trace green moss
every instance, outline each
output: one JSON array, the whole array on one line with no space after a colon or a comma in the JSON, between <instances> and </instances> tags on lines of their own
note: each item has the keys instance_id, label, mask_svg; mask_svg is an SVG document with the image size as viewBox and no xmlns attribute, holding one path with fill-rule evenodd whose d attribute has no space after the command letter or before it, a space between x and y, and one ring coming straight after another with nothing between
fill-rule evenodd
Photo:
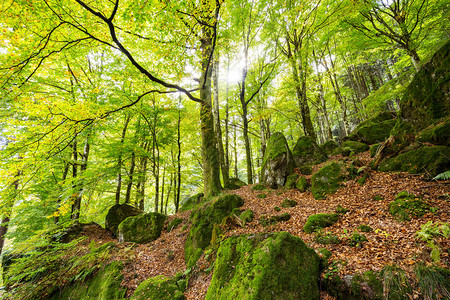
<instances>
[{"instance_id":1,"label":"green moss","mask_svg":"<svg viewBox=\"0 0 450 300\"><path fill-rule=\"evenodd\" d=\"M245 227L245 224L252 222L254 218L254 214L252 210L247 210L241 213L240 218L241 219Z\"/></svg>"},{"instance_id":2,"label":"green moss","mask_svg":"<svg viewBox=\"0 0 450 300\"><path fill-rule=\"evenodd\" d=\"M302 240L285 232L245 235L228 238L219 248L214 268L214 273L206 296L206 300L217 299L301 299L310 300L319 299L319 288L317 279L319 275L319 257L312 249L308 248Z\"/></svg>"},{"instance_id":3,"label":"green moss","mask_svg":"<svg viewBox=\"0 0 450 300\"><path fill-rule=\"evenodd\" d=\"M368 178L369 177L369 173L365 173L362 177L357 180L357 183L362 186L364 185Z\"/></svg>"},{"instance_id":4,"label":"green moss","mask_svg":"<svg viewBox=\"0 0 450 300\"><path fill-rule=\"evenodd\" d=\"M335 235L331 233L327 232L324 232L320 230L315 234L315 242L318 243L326 245L327 244L338 244L341 242L339 238Z\"/></svg>"},{"instance_id":5,"label":"green moss","mask_svg":"<svg viewBox=\"0 0 450 300\"><path fill-rule=\"evenodd\" d=\"M400 220L407 221L412 219L410 218L418 218L430 211L430 205L418 199L410 200L403 198L401 198L389 204L389 212L395 217Z\"/></svg>"},{"instance_id":6,"label":"green moss","mask_svg":"<svg viewBox=\"0 0 450 300\"><path fill-rule=\"evenodd\" d=\"M120 299L124 299L126 296L126 290L121 285L123 278L122 269L123 271L123 266L122 262L112 262L112 263L102 268L94 275L83 282L74 281L75 283L64 288L61 292L57 292L48 298L53 300L77 299L97 299L101 300Z\"/></svg>"},{"instance_id":7,"label":"green moss","mask_svg":"<svg viewBox=\"0 0 450 300\"><path fill-rule=\"evenodd\" d=\"M344 179L341 173L341 166L337 163L334 162L322 168L312 176L311 183L311 190L315 199L319 200L321 199L325 199L327 194L332 194L337 191L340 186L340 184Z\"/></svg>"},{"instance_id":8,"label":"green moss","mask_svg":"<svg viewBox=\"0 0 450 300\"><path fill-rule=\"evenodd\" d=\"M368 241L366 236L362 234L355 232L354 232L351 237L349 243L350 246L355 247L361 248L363 243L364 242Z\"/></svg>"},{"instance_id":9,"label":"green moss","mask_svg":"<svg viewBox=\"0 0 450 300\"><path fill-rule=\"evenodd\" d=\"M220 224L224 218L231 214L234 208L240 207L244 204L244 200L240 197L233 194L222 196L217 199L198 208L191 214L192 220L192 225L185 244L185 261L189 267L193 266L200 256L202 252L211 242L213 230L215 224Z\"/></svg>"},{"instance_id":10,"label":"green moss","mask_svg":"<svg viewBox=\"0 0 450 300\"><path fill-rule=\"evenodd\" d=\"M267 198L267 194L266 193L262 193L255 196L258 198L262 198L261 199Z\"/></svg>"},{"instance_id":11,"label":"green moss","mask_svg":"<svg viewBox=\"0 0 450 300\"><path fill-rule=\"evenodd\" d=\"M300 176L297 181L296 184L296 188L302 193L306 191L309 185L306 178L304 176Z\"/></svg>"},{"instance_id":12,"label":"green moss","mask_svg":"<svg viewBox=\"0 0 450 300\"><path fill-rule=\"evenodd\" d=\"M345 208L340 205L338 205L335 210L336 213L340 215L343 215L347 213L348 211L349 213L349 210Z\"/></svg>"},{"instance_id":13,"label":"green moss","mask_svg":"<svg viewBox=\"0 0 450 300\"><path fill-rule=\"evenodd\" d=\"M147 243L151 241L155 240L159 237L164 226L164 223L167 217L165 215L158 213L149 213L131 217L129 217L119 224L118 228L118 232L119 241L128 242L143 243Z\"/></svg>"},{"instance_id":14,"label":"green moss","mask_svg":"<svg viewBox=\"0 0 450 300\"><path fill-rule=\"evenodd\" d=\"M363 225L358 226L358 230L362 232L372 232L373 230L373 228L368 225L361 224Z\"/></svg>"},{"instance_id":15,"label":"green moss","mask_svg":"<svg viewBox=\"0 0 450 300\"><path fill-rule=\"evenodd\" d=\"M207 199L205 198L203 193L199 193L197 194L192 196L182 203L180 209L179 207L179 212L182 212L193 209L202 203L202 202Z\"/></svg>"},{"instance_id":16,"label":"green moss","mask_svg":"<svg viewBox=\"0 0 450 300\"><path fill-rule=\"evenodd\" d=\"M326 142L322 145L321 146L322 150L328 155L331 155L338 146L338 145L335 141L331 140Z\"/></svg>"},{"instance_id":17,"label":"green moss","mask_svg":"<svg viewBox=\"0 0 450 300\"><path fill-rule=\"evenodd\" d=\"M167 227L167 232L170 232L178 227L183 221L184 220L180 218L176 218L174 219L170 222L169 223Z\"/></svg>"},{"instance_id":18,"label":"green moss","mask_svg":"<svg viewBox=\"0 0 450 300\"><path fill-rule=\"evenodd\" d=\"M396 115L394 112L386 111L382 111L384 112L379 113L373 117L366 120L360 123L356 128L357 129L358 129L369 126L372 124L375 124L380 123L394 119Z\"/></svg>"},{"instance_id":19,"label":"green moss","mask_svg":"<svg viewBox=\"0 0 450 300\"><path fill-rule=\"evenodd\" d=\"M350 155L354 155L365 151L369 150L369 146L367 144L354 141L346 141L342 144L342 148L347 148L351 149L351 151Z\"/></svg>"},{"instance_id":20,"label":"green moss","mask_svg":"<svg viewBox=\"0 0 450 300\"><path fill-rule=\"evenodd\" d=\"M416 198L416 196L415 195L410 193L406 191L402 191L397 194L395 199L397 200L400 199L410 200Z\"/></svg>"},{"instance_id":21,"label":"green moss","mask_svg":"<svg viewBox=\"0 0 450 300\"><path fill-rule=\"evenodd\" d=\"M373 195L373 200L378 201L384 200L384 197L381 195L375 195L374 197Z\"/></svg>"},{"instance_id":22,"label":"green moss","mask_svg":"<svg viewBox=\"0 0 450 300\"><path fill-rule=\"evenodd\" d=\"M266 188L266 186L264 184L260 183L258 184L256 184L252 186L252 189L255 190L259 191L261 190L265 190Z\"/></svg>"},{"instance_id":23,"label":"green moss","mask_svg":"<svg viewBox=\"0 0 450 300\"><path fill-rule=\"evenodd\" d=\"M281 205L284 208L293 207L297 205L297 201L289 199L285 199Z\"/></svg>"},{"instance_id":24,"label":"green moss","mask_svg":"<svg viewBox=\"0 0 450 300\"><path fill-rule=\"evenodd\" d=\"M428 174L432 177L449 169L450 167L450 147L442 146L425 147L425 146L401 154L395 157L387 159L380 164L379 169L381 171L402 171L415 174L424 172Z\"/></svg>"},{"instance_id":25,"label":"green moss","mask_svg":"<svg viewBox=\"0 0 450 300\"><path fill-rule=\"evenodd\" d=\"M266 150L264 156L262 164L262 169L264 169L268 161L277 159L280 155L286 154L287 149L290 152L289 148L288 148L286 139L282 133L281 132L277 132L272 135L271 136L267 144Z\"/></svg>"},{"instance_id":26,"label":"green moss","mask_svg":"<svg viewBox=\"0 0 450 300\"><path fill-rule=\"evenodd\" d=\"M167 277L160 275L162 276L158 276L150 278L141 283L136 290L132 298L132 299L137 300L181 300L185 299L182 290L178 286L176 280Z\"/></svg>"},{"instance_id":27,"label":"green moss","mask_svg":"<svg viewBox=\"0 0 450 300\"><path fill-rule=\"evenodd\" d=\"M387 120L377 123L373 122L359 128L356 133L359 138L359 140L367 144L373 144L382 142L386 140L390 135L391 130L396 125L396 120L392 119L391 120Z\"/></svg>"},{"instance_id":28,"label":"green moss","mask_svg":"<svg viewBox=\"0 0 450 300\"><path fill-rule=\"evenodd\" d=\"M370 148L369 150L370 152L370 157L373 158L376 154L381 144L379 143L375 143L377 144L373 144Z\"/></svg>"},{"instance_id":29,"label":"green moss","mask_svg":"<svg viewBox=\"0 0 450 300\"><path fill-rule=\"evenodd\" d=\"M339 220L339 215L337 214L316 214L308 217L308 219L303 228L303 231L307 233L311 233L320 229L323 228L331 226Z\"/></svg>"},{"instance_id":30,"label":"green moss","mask_svg":"<svg viewBox=\"0 0 450 300\"><path fill-rule=\"evenodd\" d=\"M287 189L293 189L295 187L297 180L299 176L298 174L292 174L288 176L286 180L285 187Z\"/></svg>"},{"instance_id":31,"label":"green moss","mask_svg":"<svg viewBox=\"0 0 450 300\"><path fill-rule=\"evenodd\" d=\"M431 143L437 145L450 146L450 117L445 118L447 119L442 120L436 124L431 125L422 131L417 135L416 140L423 142Z\"/></svg>"},{"instance_id":32,"label":"green moss","mask_svg":"<svg viewBox=\"0 0 450 300\"><path fill-rule=\"evenodd\" d=\"M228 185L227 183L226 189L235 190L247 185L247 184L238 178L229 178Z\"/></svg>"},{"instance_id":33,"label":"green moss","mask_svg":"<svg viewBox=\"0 0 450 300\"><path fill-rule=\"evenodd\" d=\"M262 224L260 225L266 226L273 225L279 222L288 221L291 217L291 215L287 213L284 213L280 215L266 216L261 216L259 220L259 222Z\"/></svg>"},{"instance_id":34,"label":"green moss","mask_svg":"<svg viewBox=\"0 0 450 300\"><path fill-rule=\"evenodd\" d=\"M301 174L306 175L311 175L312 173L312 167L308 165L304 165L306 166L300 166L299 168L299 172L300 170Z\"/></svg>"},{"instance_id":35,"label":"green moss","mask_svg":"<svg viewBox=\"0 0 450 300\"><path fill-rule=\"evenodd\" d=\"M321 163L327 160L328 158L325 152L313 141L311 137L307 136L301 136L297 141L293 149L292 153L294 160L295 164L297 167L305 165L312 165Z\"/></svg>"},{"instance_id":36,"label":"green moss","mask_svg":"<svg viewBox=\"0 0 450 300\"><path fill-rule=\"evenodd\" d=\"M274 206L274 210L277 212L280 212L281 210L281 208L277 206L275 208Z\"/></svg>"},{"instance_id":37,"label":"green moss","mask_svg":"<svg viewBox=\"0 0 450 300\"><path fill-rule=\"evenodd\" d=\"M328 260L332 255L332 252L325 248L322 248L318 249L319 256L321 256Z\"/></svg>"}]
</instances>

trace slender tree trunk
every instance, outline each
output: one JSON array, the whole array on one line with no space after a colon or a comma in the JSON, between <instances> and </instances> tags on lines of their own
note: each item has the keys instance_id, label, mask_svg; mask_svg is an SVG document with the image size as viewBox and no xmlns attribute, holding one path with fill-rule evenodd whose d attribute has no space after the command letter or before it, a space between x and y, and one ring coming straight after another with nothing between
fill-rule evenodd
<instances>
[{"instance_id":1,"label":"slender tree trunk","mask_svg":"<svg viewBox=\"0 0 450 300\"><path fill-rule=\"evenodd\" d=\"M177 174L176 178L177 182L176 187L177 185L177 190L175 200L175 212L178 212L180 202L181 184L181 136L180 131L181 117L181 113L179 109L178 113L177 132L177 145L178 149L177 158Z\"/></svg>"},{"instance_id":2,"label":"slender tree trunk","mask_svg":"<svg viewBox=\"0 0 450 300\"><path fill-rule=\"evenodd\" d=\"M0 225L0 256L2 253L6 236L7 233L9 228L10 217L11 213L10 211L14 205L14 201L12 200L15 200L18 192L19 184L19 179L18 177L23 173L20 171L15 175L16 179L12 184L13 191L12 192L11 199L12 197L11 203L9 209L7 207L5 214L1 220Z\"/></svg>"},{"instance_id":3,"label":"slender tree trunk","mask_svg":"<svg viewBox=\"0 0 450 300\"><path fill-rule=\"evenodd\" d=\"M237 178L238 178L238 165L237 148L237 129L235 125L234 127L234 177Z\"/></svg>"},{"instance_id":4,"label":"slender tree trunk","mask_svg":"<svg viewBox=\"0 0 450 300\"><path fill-rule=\"evenodd\" d=\"M69 163L72 153L67 161L65 163L64 168L61 181L63 185L66 180L70 167L70 163ZM54 218L54 223L57 224L59 223L59 215L58 212ZM61 201L61 196L59 196L57 200L57 205L59 208L59 204ZM61 191L62 193L62 188Z\"/></svg>"},{"instance_id":5,"label":"slender tree trunk","mask_svg":"<svg viewBox=\"0 0 450 300\"><path fill-rule=\"evenodd\" d=\"M215 130L216 134L218 153L219 157L219 161L222 173L223 182L225 187L228 186L229 178L229 172L228 167L226 164L225 157L224 148L222 140L222 134L220 122L219 105L219 84L218 86L219 78L219 59L217 58L214 63L213 70L214 94L213 98L214 100L213 110Z\"/></svg>"},{"instance_id":6,"label":"slender tree trunk","mask_svg":"<svg viewBox=\"0 0 450 300\"><path fill-rule=\"evenodd\" d=\"M163 171L161 186L161 202L160 213L162 214L164 210L164 204L165 182L165 175L166 169L164 166Z\"/></svg>"},{"instance_id":7,"label":"slender tree trunk","mask_svg":"<svg viewBox=\"0 0 450 300\"><path fill-rule=\"evenodd\" d=\"M84 192L84 183L83 176L87 168L88 161L90 149L89 139L90 133L88 133L84 147L82 156L81 161L80 170L80 174L77 185L79 187L75 197L75 201L72 207L72 220L79 221L80 215L82 196ZM75 156L75 152L77 152L75 141L74 144L74 160L77 165L77 159ZM75 173L74 179L76 176L76 165L75 168Z\"/></svg>"},{"instance_id":8,"label":"slender tree trunk","mask_svg":"<svg viewBox=\"0 0 450 300\"><path fill-rule=\"evenodd\" d=\"M230 60L228 56L227 70L227 74L226 93L226 97L225 118L225 164L228 171L228 178L229 176L230 168L229 153L229 63Z\"/></svg>"},{"instance_id":9,"label":"slender tree trunk","mask_svg":"<svg viewBox=\"0 0 450 300\"><path fill-rule=\"evenodd\" d=\"M118 160L118 166L117 185L115 197L115 203L118 204L120 203L120 195L121 191L122 179L121 171L123 162L122 161L122 148L124 144L126 134L128 125L132 114L128 114L126 117L123 130L122 129L122 134L121 136L119 153Z\"/></svg>"},{"instance_id":10,"label":"slender tree trunk","mask_svg":"<svg viewBox=\"0 0 450 300\"><path fill-rule=\"evenodd\" d=\"M134 173L135 167L135 152L133 151L131 155L131 163L128 178L129 176L128 181L125 199L125 202L123 203L130 204L131 197L131 193L133 182Z\"/></svg>"},{"instance_id":11,"label":"slender tree trunk","mask_svg":"<svg viewBox=\"0 0 450 300\"><path fill-rule=\"evenodd\" d=\"M169 197L170 196L173 183L173 173L171 173L169 186L168 189L166 198L164 214L167 215L168 211L168 207Z\"/></svg>"}]
</instances>

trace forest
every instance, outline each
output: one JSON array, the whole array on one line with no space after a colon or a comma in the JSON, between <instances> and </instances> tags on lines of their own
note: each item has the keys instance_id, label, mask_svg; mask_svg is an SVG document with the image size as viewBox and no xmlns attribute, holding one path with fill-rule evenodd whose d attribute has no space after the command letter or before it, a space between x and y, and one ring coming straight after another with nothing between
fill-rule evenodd
<instances>
[{"instance_id":1,"label":"forest","mask_svg":"<svg viewBox=\"0 0 450 300\"><path fill-rule=\"evenodd\" d=\"M2 270L0 296L8 299L450 299L449 201L450 197L450 2L443 0L227 0L3 0L0 5L0 250Z\"/></svg>"}]
</instances>

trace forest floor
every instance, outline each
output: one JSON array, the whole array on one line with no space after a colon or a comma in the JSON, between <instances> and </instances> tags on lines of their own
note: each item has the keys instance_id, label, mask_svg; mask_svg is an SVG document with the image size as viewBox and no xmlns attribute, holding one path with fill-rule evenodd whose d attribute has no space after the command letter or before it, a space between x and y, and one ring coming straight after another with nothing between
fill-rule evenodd
<instances>
[{"instance_id":1,"label":"forest floor","mask_svg":"<svg viewBox=\"0 0 450 300\"><path fill-rule=\"evenodd\" d=\"M229 236L252 233L280 231L286 231L295 236L299 237L310 247L315 249L326 248L332 252L330 260L336 262L334 271L341 276L360 273L370 270L379 271L386 265L395 264L405 270L410 276L414 276L413 267L419 261L430 262L430 248L416 236L416 232L429 221L449 222L450 181L428 181L423 176L404 173L387 173L370 170L370 175L363 187L354 180L346 181L335 194L328 196L326 200L315 200L309 191L302 193L296 189L288 190L276 190L254 191L249 185L230 192L240 195L245 201L243 209L252 209L255 215L254 221L242 227L237 225L224 228L225 238ZM186 270L184 258L184 243L189 232L189 211L170 216L167 223L175 218L183 218L183 223L169 233L164 230L160 238L148 244L136 245L126 252L127 262L124 271L123 286L127 288L130 296L140 283L147 278L159 275L172 276ZM316 242L314 234L305 234L302 229L308 217L313 214L322 213L334 213L338 204L349 210L338 222L323 231L339 236L341 244L324 245ZM402 191L406 191L420 197L433 207L433 211L420 218L409 221L397 221L389 212L389 203L395 200L396 195ZM202 257L197 264L197 268L191 277L185 295L187 299L204 299L207 290L212 277L212 266L214 258L209 255ZM359 247L353 247L349 245L350 238L361 224L372 226L373 232L364 233L368 240ZM261 216L282 214L289 213L292 217L287 221L264 227L258 222ZM450 264L450 258L447 252L442 251L440 264L447 269ZM287 198L299 202L295 207L281 208L281 203ZM450 249L449 239L440 239L439 243L443 249ZM368 152L357 157L364 162L369 162ZM323 291L321 299L335 299ZM124 243L117 246L126 248L131 245ZM256 196L266 192L266 199ZM277 206L282 209L278 213L273 209ZM314 167L313 171L319 169L319 165ZM336 156L333 160L344 159ZM120 254L116 259L123 259Z\"/></svg>"}]
</instances>

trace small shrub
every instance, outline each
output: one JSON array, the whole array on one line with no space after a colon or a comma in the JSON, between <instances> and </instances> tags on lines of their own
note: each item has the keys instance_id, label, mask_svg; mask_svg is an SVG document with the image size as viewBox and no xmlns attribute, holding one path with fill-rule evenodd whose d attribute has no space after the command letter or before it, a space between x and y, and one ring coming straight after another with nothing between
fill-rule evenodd
<instances>
[{"instance_id":1,"label":"small shrub","mask_svg":"<svg viewBox=\"0 0 450 300\"><path fill-rule=\"evenodd\" d=\"M320 230L316 232L315 238L315 242L326 245L327 244L338 244L341 242L339 238L331 233L329 232L323 232Z\"/></svg>"},{"instance_id":2,"label":"small shrub","mask_svg":"<svg viewBox=\"0 0 450 300\"><path fill-rule=\"evenodd\" d=\"M416 233L419 238L426 242L427 242L427 246L431 249L431 255L430 253L431 259L435 262L440 262L441 251L442 251L440 246L438 242L437 243L437 238L442 237L446 239L450 236L450 228L449 223L444 223L440 222L434 223L430 221L425 224L421 225L421 229Z\"/></svg>"},{"instance_id":3,"label":"small shrub","mask_svg":"<svg viewBox=\"0 0 450 300\"><path fill-rule=\"evenodd\" d=\"M349 242L349 245L353 247L356 247L361 248L363 243L363 242L368 241L366 236L362 234L360 234L356 232L354 232Z\"/></svg>"},{"instance_id":4,"label":"small shrub","mask_svg":"<svg viewBox=\"0 0 450 300\"><path fill-rule=\"evenodd\" d=\"M358 226L358 230L362 232L372 232L373 230L373 228L368 225L361 224L363 225Z\"/></svg>"}]
</instances>

